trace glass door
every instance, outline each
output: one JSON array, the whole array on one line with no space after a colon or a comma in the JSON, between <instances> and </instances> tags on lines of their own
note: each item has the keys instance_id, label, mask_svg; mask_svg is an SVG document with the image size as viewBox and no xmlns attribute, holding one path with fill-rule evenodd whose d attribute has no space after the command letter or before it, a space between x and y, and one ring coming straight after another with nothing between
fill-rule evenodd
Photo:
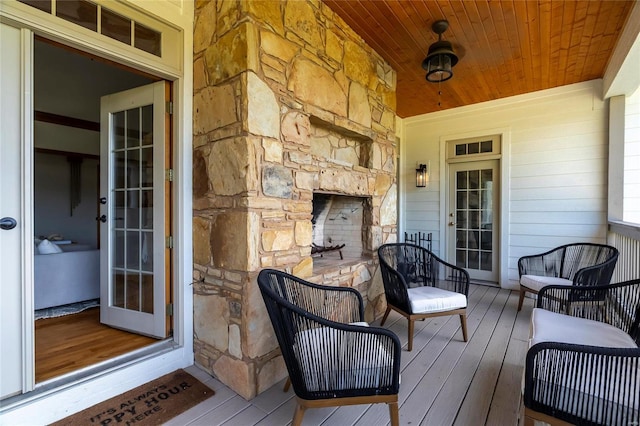
<instances>
[{"instance_id":1,"label":"glass door","mask_svg":"<svg viewBox=\"0 0 640 426\"><path fill-rule=\"evenodd\" d=\"M166 138L165 121L165 82L158 82L150 85L103 97L101 101L101 215L99 219L101 223L101 322L116 327L159 338L167 337L166 298L169 277L165 273L165 256L165 230L168 219L165 215L165 167Z\"/></svg>"},{"instance_id":2,"label":"glass door","mask_svg":"<svg viewBox=\"0 0 640 426\"><path fill-rule=\"evenodd\" d=\"M498 211L499 179L499 160L486 160L470 162L450 164L450 183L448 223L449 248L449 259L454 259L454 264L467 270L472 280L485 281L498 283L498 251L497 240L499 227L497 221L499 217Z\"/></svg>"}]
</instances>

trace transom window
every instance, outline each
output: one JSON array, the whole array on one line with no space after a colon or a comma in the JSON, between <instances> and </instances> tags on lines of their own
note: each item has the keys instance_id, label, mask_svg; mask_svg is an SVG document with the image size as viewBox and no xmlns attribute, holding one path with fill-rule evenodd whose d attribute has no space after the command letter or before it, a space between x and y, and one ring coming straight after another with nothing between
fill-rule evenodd
<instances>
[{"instance_id":1,"label":"transom window","mask_svg":"<svg viewBox=\"0 0 640 426\"><path fill-rule=\"evenodd\" d=\"M115 12L110 9L87 0L17 0L28 5L67 21L103 35L161 58L161 32L157 31L134 20Z\"/></svg>"},{"instance_id":2,"label":"transom window","mask_svg":"<svg viewBox=\"0 0 640 426\"><path fill-rule=\"evenodd\" d=\"M449 160L465 158L471 156L484 156L500 154L500 136L495 135L493 136L486 136L449 141L447 145L447 156Z\"/></svg>"}]
</instances>

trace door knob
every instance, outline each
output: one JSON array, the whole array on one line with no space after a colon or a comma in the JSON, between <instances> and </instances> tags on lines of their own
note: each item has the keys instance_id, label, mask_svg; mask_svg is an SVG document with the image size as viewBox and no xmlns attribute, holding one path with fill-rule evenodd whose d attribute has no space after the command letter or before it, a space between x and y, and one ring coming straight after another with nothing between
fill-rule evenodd
<instances>
[{"instance_id":1,"label":"door knob","mask_svg":"<svg viewBox=\"0 0 640 426\"><path fill-rule=\"evenodd\" d=\"M99 216L101 217L96 217L96 220L101 222L104 223L108 220L107 219L106 215L102 214L104 215Z\"/></svg>"},{"instance_id":2,"label":"door knob","mask_svg":"<svg viewBox=\"0 0 640 426\"><path fill-rule=\"evenodd\" d=\"M6 230L10 230L16 227L17 223L15 219L10 217L4 217L0 219L0 229Z\"/></svg>"},{"instance_id":3,"label":"door knob","mask_svg":"<svg viewBox=\"0 0 640 426\"><path fill-rule=\"evenodd\" d=\"M452 221L447 224L450 226L455 226L456 224L457 223Z\"/></svg>"}]
</instances>

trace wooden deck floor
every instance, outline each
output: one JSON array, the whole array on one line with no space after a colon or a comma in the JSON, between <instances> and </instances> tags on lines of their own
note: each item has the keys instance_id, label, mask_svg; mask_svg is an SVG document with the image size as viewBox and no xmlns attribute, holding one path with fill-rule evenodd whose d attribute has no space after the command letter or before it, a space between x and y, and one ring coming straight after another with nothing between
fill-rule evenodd
<instances>
[{"instance_id":1,"label":"wooden deck floor","mask_svg":"<svg viewBox=\"0 0 640 426\"><path fill-rule=\"evenodd\" d=\"M413 352L402 352L402 370L399 400L401 425L515 425L519 423L521 381L527 345L529 319L534 302L527 298L521 312L517 313L517 293L491 287L471 285L469 297L468 321L469 341L463 343L459 316L439 317L416 323ZM214 396L168 422L169 426L200 425L290 425L294 409L293 391L284 394L281 382L250 401L244 399L225 386L196 367L190 367L189 371L217 391ZM355 406L306 410L303 425L346 425L373 426L389 424L388 408L385 404ZM386 325L398 335L406 350L407 336L406 320L393 312Z\"/></svg>"}]
</instances>

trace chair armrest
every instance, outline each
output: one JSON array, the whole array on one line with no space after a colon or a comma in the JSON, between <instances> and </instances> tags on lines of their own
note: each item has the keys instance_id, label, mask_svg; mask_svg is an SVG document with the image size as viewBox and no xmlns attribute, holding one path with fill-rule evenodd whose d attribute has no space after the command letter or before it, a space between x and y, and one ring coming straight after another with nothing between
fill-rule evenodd
<instances>
[{"instance_id":1,"label":"chair armrest","mask_svg":"<svg viewBox=\"0 0 640 426\"><path fill-rule=\"evenodd\" d=\"M544 342L532 346L527 353L524 380L524 402L525 406L536 411L561 419L573 424L631 424L640 420L640 348L609 348L550 342Z\"/></svg>"},{"instance_id":2,"label":"chair armrest","mask_svg":"<svg viewBox=\"0 0 640 426\"><path fill-rule=\"evenodd\" d=\"M640 344L640 279L637 279L621 283L590 287L574 286L564 286L552 285L543 287L538 294L537 307L545 309L550 311L603 322L613 325L628 333L636 342Z\"/></svg>"}]
</instances>

